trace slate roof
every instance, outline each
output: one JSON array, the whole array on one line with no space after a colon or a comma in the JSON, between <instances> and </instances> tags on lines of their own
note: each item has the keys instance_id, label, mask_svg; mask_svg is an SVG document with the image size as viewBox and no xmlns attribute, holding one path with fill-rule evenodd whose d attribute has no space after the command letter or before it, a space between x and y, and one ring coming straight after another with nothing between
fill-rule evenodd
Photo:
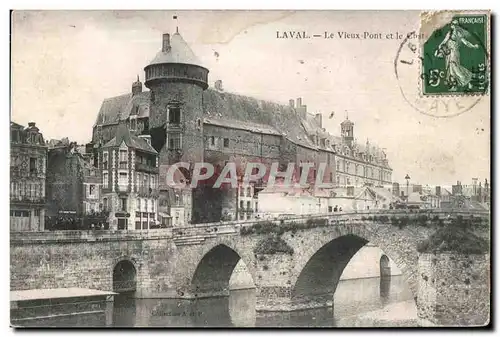
<instances>
[{"instance_id":1,"label":"slate roof","mask_svg":"<svg viewBox=\"0 0 500 337\"><path fill-rule=\"evenodd\" d=\"M136 114L138 118L145 117L149 117L149 108L150 92L146 91L133 95L130 93L110 98L104 100L99 111L95 124L114 124L118 123L118 119L126 120L131 114Z\"/></svg>"},{"instance_id":2,"label":"slate roof","mask_svg":"<svg viewBox=\"0 0 500 337\"><path fill-rule=\"evenodd\" d=\"M127 126L124 122L120 122L118 126L115 137L108 142L102 147L105 148L119 146L124 142L127 146L127 147L140 150L146 152L157 154L157 151L146 141L135 135L131 134Z\"/></svg>"},{"instance_id":3,"label":"slate roof","mask_svg":"<svg viewBox=\"0 0 500 337\"><path fill-rule=\"evenodd\" d=\"M189 46L178 32L170 36L170 45L171 47L168 51L164 52L161 49L150 63L150 65L156 64L171 63L178 63L195 65L202 66L200 61L193 52Z\"/></svg>"}]
</instances>

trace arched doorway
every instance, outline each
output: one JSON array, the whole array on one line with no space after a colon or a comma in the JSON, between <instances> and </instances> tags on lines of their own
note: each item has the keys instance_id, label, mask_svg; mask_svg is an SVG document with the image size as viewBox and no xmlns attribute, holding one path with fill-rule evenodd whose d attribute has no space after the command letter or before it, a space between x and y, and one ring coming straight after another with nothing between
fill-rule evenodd
<instances>
[{"instance_id":1,"label":"arched doorway","mask_svg":"<svg viewBox=\"0 0 500 337\"><path fill-rule=\"evenodd\" d=\"M120 293L131 293L136 291L136 269L132 262L126 260L122 260L116 264L113 270L113 291Z\"/></svg>"}]
</instances>

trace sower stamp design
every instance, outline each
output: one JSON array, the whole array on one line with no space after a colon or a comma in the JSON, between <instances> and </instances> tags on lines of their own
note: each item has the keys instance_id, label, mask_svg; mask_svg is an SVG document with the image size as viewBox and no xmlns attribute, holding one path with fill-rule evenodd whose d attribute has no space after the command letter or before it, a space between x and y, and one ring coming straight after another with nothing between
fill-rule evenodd
<instances>
[{"instance_id":1,"label":"sower stamp design","mask_svg":"<svg viewBox=\"0 0 500 337\"><path fill-rule=\"evenodd\" d=\"M483 94L488 90L488 27L489 15L485 12L435 12L431 13L427 12L421 14L421 37L426 40L421 41L421 56L422 64L421 85L422 95L460 95Z\"/></svg>"}]
</instances>

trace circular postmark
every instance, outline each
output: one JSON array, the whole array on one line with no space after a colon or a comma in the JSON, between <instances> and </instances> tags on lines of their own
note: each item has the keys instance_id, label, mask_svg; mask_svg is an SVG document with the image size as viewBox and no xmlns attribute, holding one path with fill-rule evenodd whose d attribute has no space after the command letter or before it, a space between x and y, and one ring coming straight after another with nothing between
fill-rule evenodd
<instances>
[{"instance_id":1,"label":"circular postmark","mask_svg":"<svg viewBox=\"0 0 500 337\"><path fill-rule=\"evenodd\" d=\"M471 92L466 88L462 91L456 91L457 82L452 76L447 75L448 68L440 69L429 69L427 72L424 68L424 62L428 61L429 54L427 53L422 58L419 38L421 38L415 31L409 33L399 46L394 62L395 73L400 91L405 101L417 111L423 114L437 118L444 118L457 116L469 110L477 105L487 91L487 89L481 92ZM444 88L449 90L441 93L429 94L422 93L424 90L423 85L434 86L437 82ZM434 56L439 58L448 57L449 52L444 45L436 50ZM482 67L477 67L470 70L474 77L479 73L486 73L488 66L487 64ZM489 59L484 45L477 46L484 52L486 61Z\"/></svg>"}]
</instances>

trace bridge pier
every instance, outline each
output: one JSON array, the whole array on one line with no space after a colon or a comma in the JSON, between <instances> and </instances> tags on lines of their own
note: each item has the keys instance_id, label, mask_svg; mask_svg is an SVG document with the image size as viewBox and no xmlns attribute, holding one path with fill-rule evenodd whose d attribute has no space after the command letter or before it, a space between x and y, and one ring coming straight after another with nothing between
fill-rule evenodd
<instances>
[{"instance_id":1,"label":"bridge pier","mask_svg":"<svg viewBox=\"0 0 500 337\"><path fill-rule=\"evenodd\" d=\"M280 312L327 308L333 308L333 292L296 297L292 295L292 291L291 287L273 286L275 287L257 287L256 311L261 312L282 311Z\"/></svg>"},{"instance_id":2,"label":"bridge pier","mask_svg":"<svg viewBox=\"0 0 500 337\"><path fill-rule=\"evenodd\" d=\"M420 326L483 326L488 324L490 320L490 260L488 255L442 253L438 254L420 254L418 266L419 287L417 301L418 318Z\"/></svg>"}]
</instances>

